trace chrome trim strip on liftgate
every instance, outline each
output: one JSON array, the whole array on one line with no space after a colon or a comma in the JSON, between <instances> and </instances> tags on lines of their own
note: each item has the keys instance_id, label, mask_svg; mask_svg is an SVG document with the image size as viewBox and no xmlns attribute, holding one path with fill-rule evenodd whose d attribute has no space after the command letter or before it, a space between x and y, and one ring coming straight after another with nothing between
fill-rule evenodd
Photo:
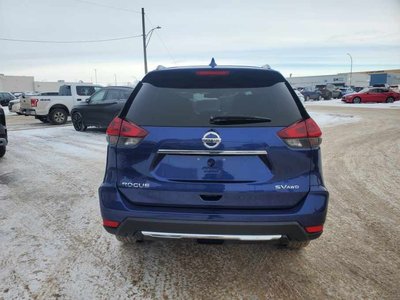
<instances>
[{"instance_id":1,"label":"chrome trim strip on liftgate","mask_svg":"<svg viewBox=\"0 0 400 300\"><path fill-rule=\"evenodd\" d=\"M253 241L263 241L278 240L282 238L282 235L241 235L219 234L207 234L185 233L173 233L163 232L141 231L142 235L144 236L156 238L185 239L183 238L194 239L213 239L230 240Z\"/></svg>"},{"instance_id":2,"label":"chrome trim strip on liftgate","mask_svg":"<svg viewBox=\"0 0 400 300\"><path fill-rule=\"evenodd\" d=\"M181 155L233 155L237 155L241 156L246 155L267 155L267 151L263 150L192 150L172 149L159 149L158 152L160 154Z\"/></svg>"}]
</instances>

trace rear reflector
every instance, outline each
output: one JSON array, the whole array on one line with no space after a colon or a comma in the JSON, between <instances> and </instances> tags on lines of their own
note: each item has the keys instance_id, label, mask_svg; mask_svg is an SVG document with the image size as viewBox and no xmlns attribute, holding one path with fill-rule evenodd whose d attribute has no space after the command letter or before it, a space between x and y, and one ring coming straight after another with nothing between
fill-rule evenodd
<instances>
[{"instance_id":1,"label":"rear reflector","mask_svg":"<svg viewBox=\"0 0 400 300\"><path fill-rule=\"evenodd\" d=\"M118 143L125 145L136 145L148 134L147 131L131 122L122 119L116 116L112 121L108 127L106 132L107 136L107 139L109 143L114 145Z\"/></svg>"},{"instance_id":2,"label":"rear reflector","mask_svg":"<svg viewBox=\"0 0 400 300\"><path fill-rule=\"evenodd\" d=\"M32 98L31 101L31 107L37 107L37 103L39 102L39 99Z\"/></svg>"},{"instance_id":3,"label":"rear reflector","mask_svg":"<svg viewBox=\"0 0 400 300\"><path fill-rule=\"evenodd\" d=\"M204 71L196 71L196 75L201 76L226 76L230 74L230 72L229 71L217 70L206 70Z\"/></svg>"},{"instance_id":4,"label":"rear reflector","mask_svg":"<svg viewBox=\"0 0 400 300\"><path fill-rule=\"evenodd\" d=\"M306 232L309 233L315 233L322 232L323 230L323 225L318 225L316 226L311 226L305 227Z\"/></svg>"},{"instance_id":5,"label":"rear reflector","mask_svg":"<svg viewBox=\"0 0 400 300\"><path fill-rule=\"evenodd\" d=\"M313 148L318 147L321 143L322 139L321 138L322 133L319 127L313 119L309 117L309 119L299 121L285 128L278 132L278 136L284 140L290 147L299 148L309 148L309 147Z\"/></svg>"},{"instance_id":6,"label":"rear reflector","mask_svg":"<svg viewBox=\"0 0 400 300\"><path fill-rule=\"evenodd\" d=\"M104 219L103 222L103 226L107 227L116 228L118 227L120 223L116 221L113 221Z\"/></svg>"}]
</instances>

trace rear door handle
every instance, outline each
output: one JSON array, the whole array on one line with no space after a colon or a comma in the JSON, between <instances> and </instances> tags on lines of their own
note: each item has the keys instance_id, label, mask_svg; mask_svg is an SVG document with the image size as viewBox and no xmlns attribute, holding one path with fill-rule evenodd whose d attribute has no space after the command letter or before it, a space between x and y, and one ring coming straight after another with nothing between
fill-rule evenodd
<instances>
[{"instance_id":1,"label":"rear door handle","mask_svg":"<svg viewBox=\"0 0 400 300\"><path fill-rule=\"evenodd\" d=\"M81 101L83 99L78 98L80 99L77 99L77 101Z\"/></svg>"}]
</instances>

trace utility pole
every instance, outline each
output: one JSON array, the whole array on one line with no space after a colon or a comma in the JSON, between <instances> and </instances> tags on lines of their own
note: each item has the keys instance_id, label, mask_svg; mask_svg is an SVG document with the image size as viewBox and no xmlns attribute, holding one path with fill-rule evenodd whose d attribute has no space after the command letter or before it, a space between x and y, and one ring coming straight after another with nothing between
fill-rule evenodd
<instances>
[{"instance_id":1,"label":"utility pole","mask_svg":"<svg viewBox=\"0 0 400 300\"><path fill-rule=\"evenodd\" d=\"M117 78L116 74L114 74L115 86L117 86Z\"/></svg>"},{"instance_id":2,"label":"utility pole","mask_svg":"<svg viewBox=\"0 0 400 300\"><path fill-rule=\"evenodd\" d=\"M142 17L142 28L143 46L144 60L144 64L145 74L147 74L148 70L147 65L147 61L146 44L146 40L145 23L145 15L144 8L141 9Z\"/></svg>"},{"instance_id":3,"label":"utility pole","mask_svg":"<svg viewBox=\"0 0 400 300\"><path fill-rule=\"evenodd\" d=\"M95 82L97 85L97 69L94 69L95 75Z\"/></svg>"}]
</instances>

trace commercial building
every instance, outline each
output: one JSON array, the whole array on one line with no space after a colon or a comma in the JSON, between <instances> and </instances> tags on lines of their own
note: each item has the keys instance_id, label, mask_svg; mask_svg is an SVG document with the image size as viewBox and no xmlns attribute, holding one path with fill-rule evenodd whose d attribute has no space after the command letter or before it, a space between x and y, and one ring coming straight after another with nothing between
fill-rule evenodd
<instances>
[{"instance_id":1,"label":"commercial building","mask_svg":"<svg viewBox=\"0 0 400 300\"><path fill-rule=\"evenodd\" d=\"M0 74L0 91L9 92L16 92L33 91L34 89L34 77L32 76L7 76L3 74Z\"/></svg>"},{"instance_id":2,"label":"commercial building","mask_svg":"<svg viewBox=\"0 0 400 300\"><path fill-rule=\"evenodd\" d=\"M292 86L296 88L305 87L320 87L324 86L328 84L333 84L337 86L350 86L354 87L359 88L367 87L376 84L386 84L391 86L395 86L400 85L400 69L396 69L392 70L366 71L364 72L340 73L333 75L306 76L298 77L292 77L286 78Z\"/></svg>"},{"instance_id":3,"label":"commercial building","mask_svg":"<svg viewBox=\"0 0 400 300\"><path fill-rule=\"evenodd\" d=\"M12 76L0 74L0 92L31 92L35 91L36 92L58 92L60 86L64 84L64 80L61 80L54 82L35 81L33 76Z\"/></svg>"}]
</instances>

